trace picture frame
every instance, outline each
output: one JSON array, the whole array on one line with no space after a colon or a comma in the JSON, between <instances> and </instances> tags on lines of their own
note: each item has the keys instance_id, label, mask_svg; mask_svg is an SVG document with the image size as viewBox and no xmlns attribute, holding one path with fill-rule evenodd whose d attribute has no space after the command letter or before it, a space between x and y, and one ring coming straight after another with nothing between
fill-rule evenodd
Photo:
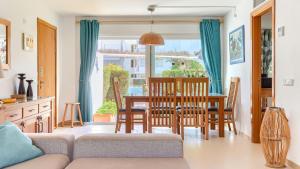
<instances>
[{"instance_id":1,"label":"picture frame","mask_svg":"<svg viewBox=\"0 0 300 169\"><path fill-rule=\"evenodd\" d=\"M234 64L243 63L245 62L245 28L243 24L242 26L241 26L229 33L229 48L230 60L230 64Z\"/></svg>"},{"instance_id":2,"label":"picture frame","mask_svg":"<svg viewBox=\"0 0 300 169\"><path fill-rule=\"evenodd\" d=\"M34 37L31 35L24 33L23 34L23 50L28 51L32 51L34 47Z\"/></svg>"}]
</instances>

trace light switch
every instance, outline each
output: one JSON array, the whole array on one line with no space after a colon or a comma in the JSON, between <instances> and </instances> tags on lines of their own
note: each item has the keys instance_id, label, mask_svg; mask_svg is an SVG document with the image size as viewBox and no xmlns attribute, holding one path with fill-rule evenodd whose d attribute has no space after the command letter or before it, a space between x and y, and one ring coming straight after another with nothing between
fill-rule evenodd
<instances>
[{"instance_id":1,"label":"light switch","mask_svg":"<svg viewBox=\"0 0 300 169\"><path fill-rule=\"evenodd\" d=\"M278 36L281 37L285 36L285 26L282 26L278 28Z\"/></svg>"},{"instance_id":2,"label":"light switch","mask_svg":"<svg viewBox=\"0 0 300 169\"><path fill-rule=\"evenodd\" d=\"M294 86L294 81L296 80L292 79L284 79L284 83L283 81L284 86Z\"/></svg>"}]
</instances>

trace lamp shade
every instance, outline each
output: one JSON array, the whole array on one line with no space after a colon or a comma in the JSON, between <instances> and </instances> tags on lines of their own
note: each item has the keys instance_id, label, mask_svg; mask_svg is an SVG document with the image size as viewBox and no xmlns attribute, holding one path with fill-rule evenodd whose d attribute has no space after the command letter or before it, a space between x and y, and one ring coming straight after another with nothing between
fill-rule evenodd
<instances>
[{"instance_id":1,"label":"lamp shade","mask_svg":"<svg viewBox=\"0 0 300 169\"><path fill-rule=\"evenodd\" d=\"M139 44L144 45L154 45L152 46L164 45L164 41L163 37L159 34L152 32L148 32L150 33L146 33L141 36L139 40Z\"/></svg>"}]
</instances>

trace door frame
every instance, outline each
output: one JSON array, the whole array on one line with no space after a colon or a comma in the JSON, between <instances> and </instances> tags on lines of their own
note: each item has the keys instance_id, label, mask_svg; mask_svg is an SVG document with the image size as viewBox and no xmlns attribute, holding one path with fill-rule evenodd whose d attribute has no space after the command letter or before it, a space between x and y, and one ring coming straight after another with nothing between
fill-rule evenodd
<instances>
[{"instance_id":1,"label":"door frame","mask_svg":"<svg viewBox=\"0 0 300 169\"><path fill-rule=\"evenodd\" d=\"M261 59L261 16L269 12L273 13L272 14L272 106L276 105L275 104L275 34L276 30L275 25L275 0L267 0L267 1L252 11L251 15L252 49L252 85L251 89L252 93L251 97L252 127L252 143L260 143L260 137L261 115Z\"/></svg>"},{"instance_id":2,"label":"door frame","mask_svg":"<svg viewBox=\"0 0 300 169\"><path fill-rule=\"evenodd\" d=\"M52 111L52 116L54 116L55 117L51 117L52 123L52 127L53 125L56 129L58 126L58 121L57 106L58 108L57 99L57 63L57 27L42 19L38 17L37 20L37 69L38 85L37 89L38 91L37 95L39 96L40 94L40 90L39 83L40 79L39 72L39 46L38 48L39 42L38 43L39 36L38 32L39 30L39 24L42 24L46 26L55 31L55 67L55 95L54 104L52 104L56 106L52 106L54 109L54 111Z\"/></svg>"}]
</instances>

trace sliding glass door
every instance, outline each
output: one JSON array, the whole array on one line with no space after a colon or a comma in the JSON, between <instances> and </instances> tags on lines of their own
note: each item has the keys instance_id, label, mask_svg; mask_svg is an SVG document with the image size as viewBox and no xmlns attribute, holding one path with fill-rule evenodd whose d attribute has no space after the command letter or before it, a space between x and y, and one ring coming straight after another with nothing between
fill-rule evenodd
<instances>
[{"instance_id":1,"label":"sliding glass door","mask_svg":"<svg viewBox=\"0 0 300 169\"><path fill-rule=\"evenodd\" d=\"M115 116L117 112L115 99L114 98L113 85L112 80L116 78L120 81L120 90L121 96L130 95L143 95L145 85L146 81L145 70L145 46L138 45L138 40L132 39L109 39L107 40L99 40L98 51L98 61L96 66L103 75L102 80L99 85L103 86L101 97L102 102L96 113L100 117L98 121L94 120L97 122L115 122Z\"/></svg>"}]
</instances>

